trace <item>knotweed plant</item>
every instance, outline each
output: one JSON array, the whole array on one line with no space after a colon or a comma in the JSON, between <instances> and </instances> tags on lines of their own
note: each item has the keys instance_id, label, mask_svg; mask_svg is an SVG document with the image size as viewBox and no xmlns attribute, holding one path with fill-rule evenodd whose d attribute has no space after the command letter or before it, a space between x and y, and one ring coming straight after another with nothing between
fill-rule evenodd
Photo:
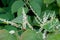
<instances>
[{"instance_id":1,"label":"knotweed plant","mask_svg":"<svg viewBox=\"0 0 60 40\"><path fill-rule=\"evenodd\" d=\"M0 0L0 40L60 40L60 0Z\"/></svg>"}]
</instances>

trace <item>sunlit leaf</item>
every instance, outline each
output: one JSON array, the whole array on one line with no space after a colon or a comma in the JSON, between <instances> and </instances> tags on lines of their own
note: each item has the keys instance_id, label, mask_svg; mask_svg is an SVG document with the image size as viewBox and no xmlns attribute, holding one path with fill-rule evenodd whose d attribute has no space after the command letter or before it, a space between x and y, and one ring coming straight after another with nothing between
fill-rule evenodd
<instances>
[{"instance_id":1,"label":"sunlit leaf","mask_svg":"<svg viewBox=\"0 0 60 40\"><path fill-rule=\"evenodd\" d=\"M43 40L38 38L42 37L41 36L40 34L40 37L37 35L35 31L30 30L26 30L21 36L20 40Z\"/></svg>"},{"instance_id":2,"label":"sunlit leaf","mask_svg":"<svg viewBox=\"0 0 60 40\"><path fill-rule=\"evenodd\" d=\"M12 5L11 9L12 13L17 12L20 7L23 7L24 4L22 0L18 1L15 1Z\"/></svg>"}]
</instances>

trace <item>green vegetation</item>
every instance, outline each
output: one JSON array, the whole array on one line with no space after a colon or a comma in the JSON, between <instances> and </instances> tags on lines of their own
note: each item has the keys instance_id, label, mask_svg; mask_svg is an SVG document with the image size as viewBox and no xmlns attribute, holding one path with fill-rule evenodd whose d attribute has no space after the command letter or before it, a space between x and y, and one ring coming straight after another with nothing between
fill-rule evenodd
<instances>
[{"instance_id":1,"label":"green vegetation","mask_svg":"<svg viewBox=\"0 0 60 40\"><path fill-rule=\"evenodd\" d=\"M60 0L0 0L0 40L60 40Z\"/></svg>"}]
</instances>

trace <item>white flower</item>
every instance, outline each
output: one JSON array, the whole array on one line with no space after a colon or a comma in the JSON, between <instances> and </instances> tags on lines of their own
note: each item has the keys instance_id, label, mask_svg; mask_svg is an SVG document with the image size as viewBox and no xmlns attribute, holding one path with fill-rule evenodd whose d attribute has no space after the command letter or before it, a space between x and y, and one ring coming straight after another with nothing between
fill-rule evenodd
<instances>
[{"instance_id":1,"label":"white flower","mask_svg":"<svg viewBox=\"0 0 60 40\"><path fill-rule=\"evenodd\" d=\"M16 31L12 30L8 32L11 34L14 34L15 32Z\"/></svg>"},{"instance_id":2,"label":"white flower","mask_svg":"<svg viewBox=\"0 0 60 40\"><path fill-rule=\"evenodd\" d=\"M43 16L43 23L47 22L47 20L49 16L50 12L47 16L46 11Z\"/></svg>"}]
</instances>

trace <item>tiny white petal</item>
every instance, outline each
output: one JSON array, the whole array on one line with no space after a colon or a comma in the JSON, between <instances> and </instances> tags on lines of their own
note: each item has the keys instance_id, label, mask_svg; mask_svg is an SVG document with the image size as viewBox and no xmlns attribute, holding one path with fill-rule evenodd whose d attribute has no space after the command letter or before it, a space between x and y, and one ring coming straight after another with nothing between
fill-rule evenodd
<instances>
[{"instance_id":1,"label":"tiny white petal","mask_svg":"<svg viewBox=\"0 0 60 40\"><path fill-rule=\"evenodd\" d=\"M15 32L16 31L12 30L8 32L11 34L14 34Z\"/></svg>"}]
</instances>

